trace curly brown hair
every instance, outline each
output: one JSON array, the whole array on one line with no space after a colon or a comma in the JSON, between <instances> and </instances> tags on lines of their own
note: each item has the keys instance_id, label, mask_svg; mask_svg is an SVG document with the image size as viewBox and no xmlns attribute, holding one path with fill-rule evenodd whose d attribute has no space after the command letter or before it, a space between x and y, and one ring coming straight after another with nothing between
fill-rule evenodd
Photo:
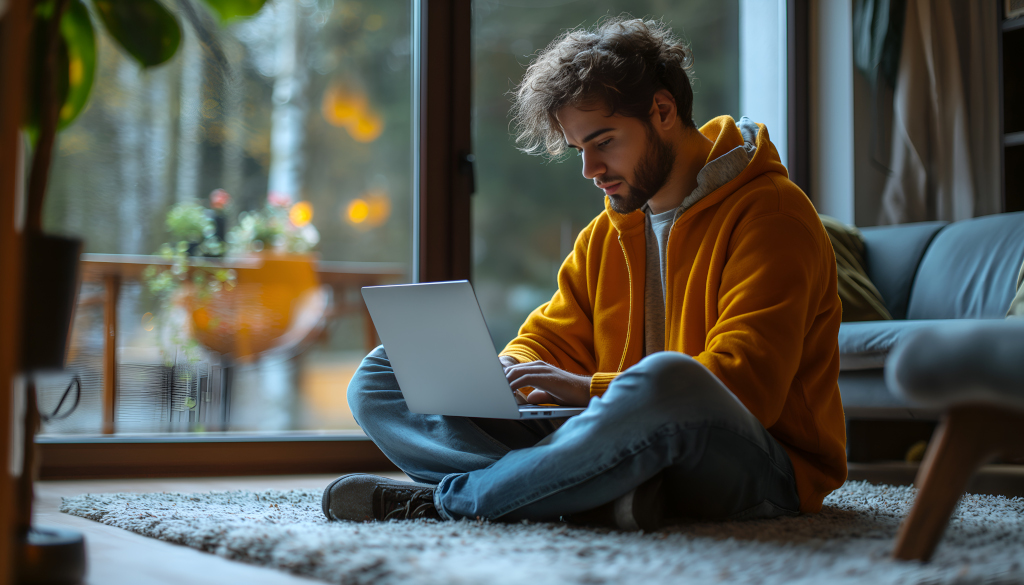
<instances>
[{"instance_id":1,"label":"curly brown hair","mask_svg":"<svg viewBox=\"0 0 1024 585\"><path fill-rule=\"evenodd\" d=\"M514 91L512 111L517 143L524 152L558 157L568 150L555 113L565 106L606 107L609 111L648 122L654 93L662 89L669 91L675 99L678 115L685 126L696 128L692 118L693 93L689 73L692 69L692 54L689 46L673 34L670 28L660 21L636 19L623 16L604 20L591 29L568 30L549 44L529 66L522 81Z\"/></svg>"}]
</instances>

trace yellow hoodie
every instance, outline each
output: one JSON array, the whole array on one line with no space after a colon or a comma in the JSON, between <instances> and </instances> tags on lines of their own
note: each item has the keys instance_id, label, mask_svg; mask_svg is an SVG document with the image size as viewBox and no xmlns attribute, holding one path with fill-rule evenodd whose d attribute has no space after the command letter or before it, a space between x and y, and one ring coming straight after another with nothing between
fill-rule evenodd
<instances>
[{"instance_id":1,"label":"yellow hoodie","mask_svg":"<svg viewBox=\"0 0 1024 585\"><path fill-rule=\"evenodd\" d=\"M846 480L844 416L838 387L839 353L837 337L841 318L834 251L813 206L804 193L790 181L764 126L759 124L755 151L745 170L686 210L674 224L667 244L665 350L691 355L719 378L787 451L791 459L803 512L819 512L824 497ZM612 210L607 206L578 236L573 250L558 272L558 289L551 301L534 310L502 353L523 362L540 360L575 374L592 376L591 396L600 396L617 375L643 358L644 291L646 260L644 211L622 215ZM699 130L714 143L708 162L743 144L743 136L731 117L722 115Z\"/></svg>"}]
</instances>

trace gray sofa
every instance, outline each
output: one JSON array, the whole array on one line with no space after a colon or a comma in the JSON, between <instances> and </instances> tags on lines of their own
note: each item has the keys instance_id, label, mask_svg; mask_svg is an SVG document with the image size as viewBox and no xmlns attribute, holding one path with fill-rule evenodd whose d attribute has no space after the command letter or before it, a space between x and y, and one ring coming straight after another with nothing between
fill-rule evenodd
<instances>
[{"instance_id":1,"label":"gray sofa","mask_svg":"<svg viewBox=\"0 0 1024 585\"><path fill-rule=\"evenodd\" d=\"M872 436L872 440L888 446L888 453L902 454L908 443L927 436L940 414L940 410L909 404L887 390L883 374L885 359L904 337L921 327L966 319L1003 319L1014 296L1017 277L1024 262L1024 211L979 217L954 223L932 222L862 228L868 276L880 292L893 320L842 323L839 334L840 360L839 384L847 421L850 460L888 457L869 454L870 449L858 444L869 435L877 435L878 425L867 427L856 423L886 421L889 429L912 428L901 422L918 421L917 430L889 438Z\"/></svg>"}]
</instances>

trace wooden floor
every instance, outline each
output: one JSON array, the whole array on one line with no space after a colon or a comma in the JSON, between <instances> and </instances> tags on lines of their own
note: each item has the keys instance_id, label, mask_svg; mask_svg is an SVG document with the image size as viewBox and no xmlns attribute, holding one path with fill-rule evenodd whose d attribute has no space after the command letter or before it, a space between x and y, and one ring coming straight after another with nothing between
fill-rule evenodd
<instances>
[{"instance_id":1,"label":"wooden floor","mask_svg":"<svg viewBox=\"0 0 1024 585\"><path fill-rule=\"evenodd\" d=\"M167 543L59 512L61 497L89 493L178 491L185 492L199 492L215 490L324 488L335 476L317 476L240 477L226 478L113 480L39 482L36 487L35 524L73 529L85 534L88 562L86 583L90 585L181 585L230 585L238 583L268 585L306 585L320 582L293 576L277 570L248 565L182 546ZM407 479L403 474L385 474L400 479Z\"/></svg>"}]
</instances>

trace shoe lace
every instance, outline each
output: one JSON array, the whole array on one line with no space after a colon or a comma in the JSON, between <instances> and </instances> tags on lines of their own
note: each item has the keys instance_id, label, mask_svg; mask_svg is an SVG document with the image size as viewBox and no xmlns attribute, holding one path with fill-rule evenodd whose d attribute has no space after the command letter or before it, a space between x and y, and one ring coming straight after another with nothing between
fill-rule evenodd
<instances>
[{"instance_id":1,"label":"shoe lace","mask_svg":"<svg viewBox=\"0 0 1024 585\"><path fill-rule=\"evenodd\" d=\"M413 491L402 490L382 489L380 493L379 511L381 510L382 520L398 520L423 518L440 519L433 503L433 490L423 489Z\"/></svg>"}]
</instances>

